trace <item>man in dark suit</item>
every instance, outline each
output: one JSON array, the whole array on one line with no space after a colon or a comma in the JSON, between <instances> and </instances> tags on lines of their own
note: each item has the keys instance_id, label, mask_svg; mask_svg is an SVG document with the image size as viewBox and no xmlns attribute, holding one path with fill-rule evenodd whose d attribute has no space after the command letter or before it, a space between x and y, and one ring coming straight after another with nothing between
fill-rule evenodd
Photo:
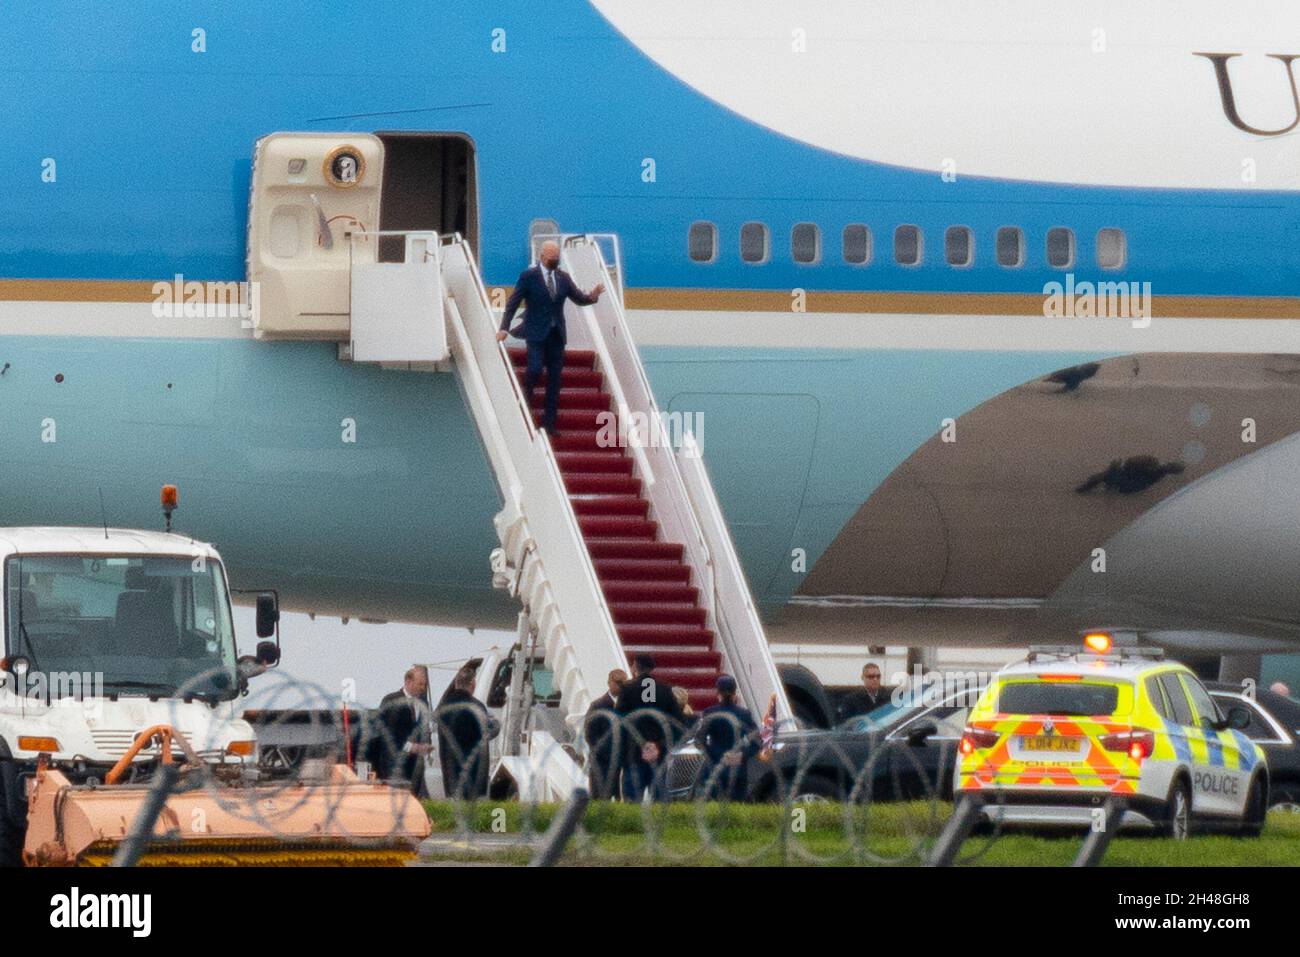
<instances>
[{"instance_id":1,"label":"man in dark suit","mask_svg":"<svg viewBox=\"0 0 1300 957\"><path fill-rule=\"evenodd\" d=\"M500 732L499 723L490 716L485 706L473 694L477 669L466 667L457 672L452 685L444 695L435 714L444 788L448 797L455 800L474 800L487 794L489 781L489 742Z\"/></svg>"},{"instance_id":2,"label":"man in dark suit","mask_svg":"<svg viewBox=\"0 0 1300 957\"><path fill-rule=\"evenodd\" d=\"M733 677L723 674L716 681L718 703L705 709L694 740L707 759L699 782L709 800L723 797L731 801L745 801L747 789L746 761L758 753L760 747L757 725L751 712L737 703L737 683Z\"/></svg>"},{"instance_id":3,"label":"man in dark suit","mask_svg":"<svg viewBox=\"0 0 1300 957\"><path fill-rule=\"evenodd\" d=\"M385 780L399 777L409 783L416 796L424 796L424 758L432 751L430 711L427 698L428 682L427 668L415 666L406 672L402 689L386 695L381 701L378 716L379 732L372 736L366 753L379 778Z\"/></svg>"},{"instance_id":4,"label":"man in dark suit","mask_svg":"<svg viewBox=\"0 0 1300 957\"><path fill-rule=\"evenodd\" d=\"M890 702L894 688L882 686L882 677L880 667L873 662L867 662L862 671L863 687L846 695L841 704L839 718L841 722L850 718L868 714L883 705Z\"/></svg>"},{"instance_id":5,"label":"man in dark suit","mask_svg":"<svg viewBox=\"0 0 1300 957\"><path fill-rule=\"evenodd\" d=\"M669 752L685 732L685 718L670 684L653 678L654 658L647 654L638 654L633 660L633 678L624 685L617 698L616 713L623 717L624 738L623 793L626 800L641 801L648 788L653 799L660 798L664 792L664 782L660 773Z\"/></svg>"},{"instance_id":6,"label":"man in dark suit","mask_svg":"<svg viewBox=\"0 0 1300 957\"><path fill-rule=\"evenodd\" d=\"M596 799L607 799L615 795L617 786L623 745L619 725L620 720L615 711L619 693L628 680L627 673L618 668L608 673L607 692L595 700L587 711L584 726L584 739L588 747L587 766L590 795Z\"/></svg>"},{"instance_id":7,"label":"man in dark suit","mask_svg":"<svg viewBox=\"0 0 1300 957\"><path fill-rule=\"evenodd\" d=\"M605 287L600 282L588 293L580 292L567 272L559 268L560 248L555 241L546 241L541 248L538 264L527 269L521 274L507 303L497 339L504 340L519 306L526 307L521 337L527 341L527 360L525 389L529 402L544 367L548 376L542 425L553 436L556 432L557 411L567 337L564 314L564 302L569 299L582 306L591 305L598 301Z\"/></svg>"}]
</instances>

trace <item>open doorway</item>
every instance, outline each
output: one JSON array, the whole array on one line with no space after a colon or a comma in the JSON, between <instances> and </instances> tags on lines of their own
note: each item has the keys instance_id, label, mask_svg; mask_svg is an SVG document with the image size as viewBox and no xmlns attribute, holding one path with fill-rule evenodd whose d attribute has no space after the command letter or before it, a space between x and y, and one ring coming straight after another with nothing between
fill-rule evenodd
<instances>
[{"instance_id":1,"label":"open doorway","mask_svg":"<svg viewBox=\"0 0 1300 957\"><path fill-rule=\"evenodd\" d=\"M441 234L459 232L468 242L477 259L479 254L476 167L473 141L464 133L376 132L385 147L384 175L381 193L380 230L434 230ZM386 262L401 261L405 242L403 237L380 237L379 260Z\"/></svg>"}]
</instances>

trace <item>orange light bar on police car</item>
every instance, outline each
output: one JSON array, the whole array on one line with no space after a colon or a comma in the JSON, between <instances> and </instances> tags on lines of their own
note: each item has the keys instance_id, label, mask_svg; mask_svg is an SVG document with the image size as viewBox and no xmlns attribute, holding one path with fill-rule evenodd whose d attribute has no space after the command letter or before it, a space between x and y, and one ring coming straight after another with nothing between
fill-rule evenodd
<instances>
[{"instance_id":1,"label":"orange light bar on police car","mask_svg":"<svg viewBox=\"0 0 1300 957\"><path fill-rule=\"evenodd\" d=\"M1043 673L1038 676L1041 680L1049 682L1061 682L1082 681L1082 675L1070 673Z\"/></svg>"},{"instance_id":2,"label":"orange light bar on police car","mask_svg":"<svg viewBox=\"0 0 1300 957\"><path fill-rule=\"evenodd\" d=\"M18 746L20 750L52 753L60 750L59 742L54 737L26 736L18 736Z\"/></svg>"},{"instance_id":3,"label":"orange light bar on police car","mask_svg":"<svg viewBox=\"0 0 1300 957\"><path fill-rule=\"evenodd\" d=\"M250 756L254 753L256 744L255 740L242 740L229 743L226 749L227 753L236 756Z\"/></svg>"},{"instance_id":4,"label":"orange light bar on police car","mask_svg":"<svg viewBox=\"0 0 1300 957\"><path fill-rule=\"evenodd\" d=\"M1113 640L1111 635L1105 632L1093 632L1085 635L1083 641L1084 645L1091 651L1098 654L1106 654L1110 652L1113 644Z\"/></svg>"}]
</instances>

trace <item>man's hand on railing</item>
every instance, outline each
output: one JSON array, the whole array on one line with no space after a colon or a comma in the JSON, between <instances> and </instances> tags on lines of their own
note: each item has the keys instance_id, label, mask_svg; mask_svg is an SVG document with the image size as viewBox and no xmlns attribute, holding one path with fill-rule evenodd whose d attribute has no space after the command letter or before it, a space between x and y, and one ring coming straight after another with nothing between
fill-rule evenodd
<instances>
[{"instance_id":1,"label":"man's hand on railing","mask_svg":"<svg viewBox=\"0 0 1300 957\"><path fill-rule=\"evenodd\" d=\"M592 289L589 295L594 299L598 299L605 289L604 283L597 283Z\"/></svg>"},{"instance_id":2,"label":"man's hand on railing","mask_svg":"<svg viewBox=\"0 0 1300 957\"><path fill-rule=\"evenodd\" d=\"M506 340L507 335L507 330L498 330L496 334L496 339L498 342Z\"/></svg>"}]
</instances>

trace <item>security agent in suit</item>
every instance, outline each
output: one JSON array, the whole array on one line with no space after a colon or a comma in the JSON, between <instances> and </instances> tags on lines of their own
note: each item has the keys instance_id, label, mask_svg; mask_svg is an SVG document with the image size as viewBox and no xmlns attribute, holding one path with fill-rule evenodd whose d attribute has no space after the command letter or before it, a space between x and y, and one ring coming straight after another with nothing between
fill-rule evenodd
<instances>
[{"instance_id":1,"label":"security agent in suit","mask_svg":"<svg viewBox=\"0 0 1300 957\"><path fill-rule=\"evenodd\" d=\"M590 795L596 799L607 799L616 795L623 745L619 718L615 711L619 694L628 680L627 673L619 668L608 673L607 692L595 700L586 713L583 734L588 747L587 768Z\"/></svg>"},{"instance_id":2,"label":"security agent in suit","mask_svg":"<svg viewBox=\"0 0 1300 957\"><path fill-rule=\"evenodd\" d=\"M704 710L694 740L707 759L699 781L710 799L722 797L732 801L744 800L747 792L746 761L759 752L758 728L752 713L737 703L737 683L730 675L720 675L716 683L718 702Z\"/></svg>"},{"instance_id":3,"label":"security agent in suit","mask_svg":"<svg viewBox=\"0 0 1300 957\"><path fill-rule=\"evenodd\" d=\"M379 733L371 738L367 756L380 779L400 778L410 783L412 791L418 796L425 795L424 760L431 750L431 712L427 701L428 675L424 666L414 666L405 673L403 689L387 695L382 699L378 713Z\"/></svg>"},{"instance_id":4,"label":"security agent in suit","mask_svg":"<svg viewBox=\"0 0 1300 957\"><path fill-rule=\"evenodd\" d=\"M584 306L596 303L605 287L599 282L589 294L579 291L568 273L559 268L560 248L555 241L547 241L541 246L539 262L521 274L507 303L497 339L504 340L519 306L525 305L525 317L522 327L522 336L527 344L525 391L530 399L544 367L548 375L542 425L550 434L555 435L559 395L567 336L563 309L566 299Z\"/></svg>"},{"instance_id":5,"label":"security agent in suit","mask_svg":"<svg viewBox=\"0 0 1300 957\"><path fill-rule=\"evenodd\" d=\"M623 717L623 738L625 742L623 774L623 795L626 800L641 801L648 787L654 800L662 797L665 789L661 771L670 750L685 733L685 717L670 685L653 677L655 662L651 655L639 654L633 660L633 678L623 686L617 699L616 712Z\"/></svg>"},{"instance_id":6,"label":"security agent in suit","mask_svg":"<svg viewBox=\"0 0 1300 957\"><path fill-rule=\"evenodd\" d=\"M863 669L862 676L863 686L845 696L840 707L839 720L842 722L854 717L865 715L890 702L894 688L882 685L882 677L880 667L873 662L868 662Z\"/></svg>"},{"instance_id":7,"label":"security agent in suit","mask_svg":"<svg viewBox=\"0 0 1300 957\"><path fill-rule=\"evenodd\" d=\"M434 716L437 728L442 775L447 796L456 800L472 800L487 795L489 767L489 743L500 731L500 723L490 716L485 706L473 694L477 668L466 667L457 672L452 685L444 695Z\"/></svg>"}]
</instances>

